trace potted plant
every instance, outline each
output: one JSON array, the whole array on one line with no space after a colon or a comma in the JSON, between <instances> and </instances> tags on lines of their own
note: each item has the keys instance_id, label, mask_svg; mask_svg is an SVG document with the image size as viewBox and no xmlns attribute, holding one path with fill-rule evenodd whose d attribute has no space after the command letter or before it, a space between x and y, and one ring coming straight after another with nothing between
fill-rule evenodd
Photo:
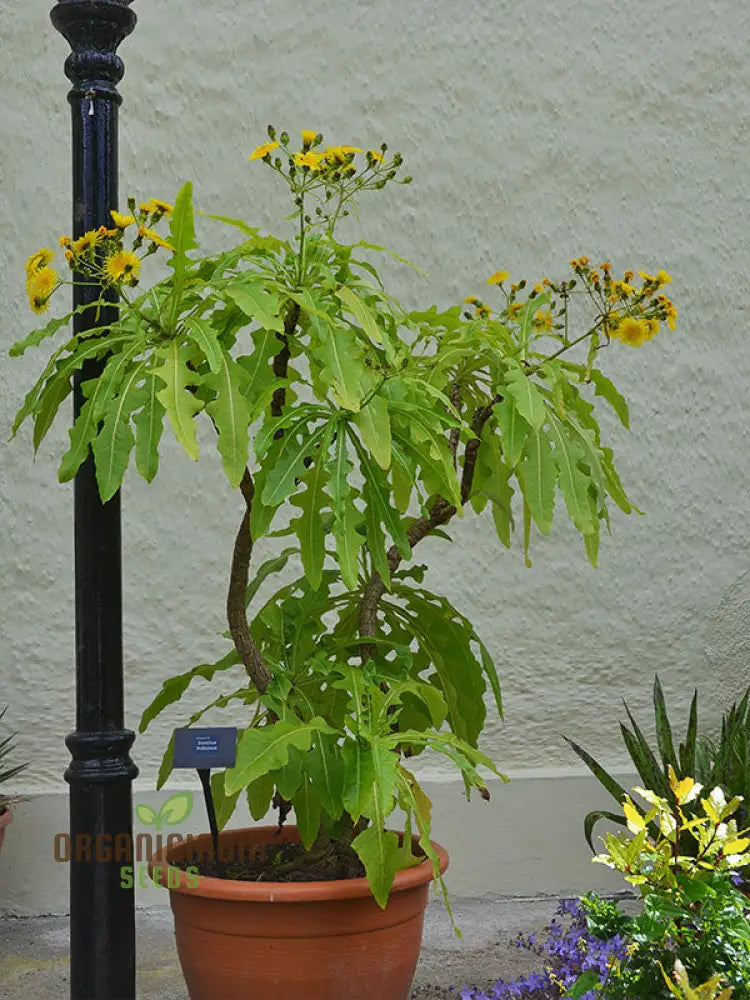
<instances>
[{"instance_id":1,"label":"potted plant","mask_svg":"<svg viewBox=\"0 0 750 1000\"><path fill-rule=\"evenodd\" d=\"M418 953L428 881L441 879L448 857L431 839L430 806L409 761L429 749L452 762L469 790L490 798L481 769L503 776L478 747L488 687L501 714L500 682L490 653L465 614L424 586L425 565L413 562L414 549L426 536L450 540L453 524L468 513L486 516L506 548L519 519L527 565L533 531L549 534L558 490L594 564L610 500L628 514L632 509L596 420L592 396L601 397L628 426L628 405L599 365L610 342L638 347L676 319L676 309L663 292L667 274L614 277L609 262L593 269L585 256L572 261L567 280L511 283L505 271L487 279L494 307L474 296L449 309L406 310L384 289L374 263L385 249L362 240L343 244L339 225L361 194L401 182L402 157L377 149L324 145L321 134L303 130L300 144L269 127L268 138L249 158L272 169L291 190L296 238L269 236L233 216L208 216L242 233L240 244L213 256L198 256L191 186L184 184L173 205L155 198L112 215L113 226L60 242L73 274L59 278L47 248L28 258L27 289L32 310L43 312L59 286L78 279L104 290L85 310L118 300L119 319L61 343L26 397L13 430L30 417L37 448L70 389L70 376L92 358L107 359L100 374L83 382L84 400L58 474L69 481L91 449L104 502L120 487L132 452L137 471L150 482L155 476L164 417L190 458L198 459L197 421L212 426L228 483L240 492L241 510L229 573L227 649L218 659L166 680L141 720L141 731L195 680L238 674L234 689L206 706L236 709L240 723L236 765L211 779L219 821L225 826L242 794L257 821L275 806L279 826L223 833L221 858L211 859L208 841L179 845L152 861L155 879L195 862L200 874L171 888L181 960L192 999L253 995L259 1000L293 992L303 980L306 1000L367 997L405 1000ZM256 608L258 590L294 557L303 573ZM165 253L172 273L143 290L138 287L145 257ZM262 538L288 537L290 544L250 573L253 546ZM67 327L69 313L34 331L11 350L16 355ZM574 334L575 302L589 307L589 320ZM171 742L160 768L160 787L172 769ZM397 806L404 815L399 832L385 826Z\"/></svg>"},{"instance_id":2,"label":"potted plant","mask_svg":"<svg viewBox=\"0 0 750 1000\"><path fill-rule=\"evenodd\" d=\"M7 760L12 754L15 748L13 742L15 734L3 736L0 730L0 786L14 777L26 768L29 764L6 766ZM11 807L14 798L3 795L0 791L0 850L2 846L6 830L13 818ZM0 724L3 719L7 710L7 705L0 712Z\"/></svg>"}]
</instances>

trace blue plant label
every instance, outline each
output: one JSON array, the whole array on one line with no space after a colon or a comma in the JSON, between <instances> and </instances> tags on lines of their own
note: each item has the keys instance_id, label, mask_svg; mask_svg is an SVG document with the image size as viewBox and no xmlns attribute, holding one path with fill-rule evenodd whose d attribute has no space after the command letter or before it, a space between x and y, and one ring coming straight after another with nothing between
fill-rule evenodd
<instances>
[{"instance_id":1,"label":"blue plant label","mask_svg":"<svg viewBox=\"0 0 750 1000\"><path fill-rule=\"evenodd\" d=\"M237 727L223 727L203 728L188 727L175 730L173 764L175 768L205 769L234 766L236 761Z\"/></svg>"}]
</instances>

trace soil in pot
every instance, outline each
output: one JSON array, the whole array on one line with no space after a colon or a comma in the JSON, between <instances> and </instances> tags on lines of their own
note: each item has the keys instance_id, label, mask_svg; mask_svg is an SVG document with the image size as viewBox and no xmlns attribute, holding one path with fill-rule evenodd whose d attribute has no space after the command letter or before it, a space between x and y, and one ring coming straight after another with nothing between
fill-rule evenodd
<instances>
[{"instance_id":1,"label":"soil in pot","mask_svg":"<svg viewBox=\"0 0 750 1000\"><path fill-rule=\"evenodd\" d=\"M365 877L365 869L356 853L348 844L332 840L323 852L317 851L312 853L304 850L300 844L280 841L277 845L243 845L238 856L226 861L215 859L197 851L193 858L176 859L171 864L184 870L191 866L204 876L242 881L265 882L304 882L329 881Z\"/></svg>"}]
</instances>

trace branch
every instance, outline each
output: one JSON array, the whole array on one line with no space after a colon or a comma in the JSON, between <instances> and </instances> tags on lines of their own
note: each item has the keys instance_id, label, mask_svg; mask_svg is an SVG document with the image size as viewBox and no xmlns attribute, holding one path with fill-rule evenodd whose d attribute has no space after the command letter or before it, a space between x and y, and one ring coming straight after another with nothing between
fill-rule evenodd
<instances>
[{"instance_id":1,"label":"branch","mask_svg":"<svg viewBox=\"0 0 750 1000\"><path fill-rule=\"evenodd\" d=\"M267 665L251 634L246 610L245 595L249 579L249 569L253 546L253 541L250 531L250 519L255 488L250 471L246 466L240 486L245 503L245 509L234 543L226 610L231 635L248 675L261 695L265 691L271 679ZM289 339L293 334L299 318L300 309L298 303L291 303L284 320L284 334L276 333L283 346L273 361L273 371L277 378L285 380L290 356ZM281 386L274 391L270 411L275 418L281 416L285 402L285 387ZM281 437L284 431L280 428L274 436Z\"/></svg>"},{"instance_id":2,"label":"branch","mask_svg":"<svg viewBox=\"0 0 750 1000\"><path fill-rule=\"evenodd\" d=\"M461 501L465 504L471 492L482 430L492 413L494 405L503 397L495 396L490 404L476 411L471 425L476 437L468 441L465 449L461 480ZM430 508L427 515L416 520L407 531L407 537L411 548L435 529L447 523L457 513L457 507L439 496ZM365 587L360 607L359 628L360 636L368 637L377 635L377 606L386 589L380 574L374 572ZM386 555L390 573L395 572L403 558L396 546L392 546ZM373 644L363 643L360 647L362 664L375 655L376 649Z\"/></svg>"},{"instance_id":3,"label":"branch","mask_svg":"<svg viewBox=\"0 0 750 1000\"><path fill-rule=\"evenodd\" d=\"M227 617L232 638L244 665L246 671L259 693L263 693L272 679L261 653L251 635L246 613L245 596L248 581L249 567L253 546L249 525L254 493L254 482L248 469L246 467L240 486L246 506L234 545L227 602Z\"/></svg>"}]
</instances>

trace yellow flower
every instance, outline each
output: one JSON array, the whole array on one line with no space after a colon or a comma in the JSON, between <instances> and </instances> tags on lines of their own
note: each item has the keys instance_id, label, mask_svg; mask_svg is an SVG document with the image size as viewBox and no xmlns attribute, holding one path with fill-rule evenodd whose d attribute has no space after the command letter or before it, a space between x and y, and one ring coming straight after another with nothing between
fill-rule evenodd
<instances>
[{"instance_id":1,"label":"yellow flower","mask_svg":"<svg viewBox=\"0 0 750 1000\"><path fill-rule=\"evenodd\" d=\"M345 162L350 154L362 152L362 148L350 146L342 145L340 146L329 146L325 151L324 155L327 159L341 163Z\"/></svg>"},{"instance_id":2,"label":"yellow flower","mask_svg":"<svg viewBox=\"0 0 750 1000\"><path fill-rule=\"evenodd\" d=\"M165 201L157 198L152 198L150 201L151 205L154 206L156 211L161 213L164 215L170 215L173 211L173 206Z\"/></svg>"},{"instance_id":3,"label":"yellow flower","mask_svg":"<svg viewBox=\"0 0 750 1000\"><path fill-rule=\"evenodd\" d=\"M67 236L61 236L59 239L59 243L60 247L68 247L71 242L71 238Z\"/></svg>"},{"instance_id":4,"label":"yellow flower","mask_svg":"<svg viewBox=\"0 0 750 1000\"><path fill-rule=\"evenodd\" d=\"M610 331L611 336L630 346L635 347L640 346L645 342L650 339L652 335L646 321L636 319L630 316L616 322L616 324Z\"/></svg>"},{"instance_id":5,"label":"yellow flower","mask_svg":"<svg viewBox=\"0 0 750 1000\"><path fill-rule=\"evenodd\" d=\"M138 236L159 246L172 250L174 249L172 245L154 230L143 226L138 226Z\"/></svg>"},{"instance_id":6,"label":"yellow flower","mask_svg":"<svg viewBox=\"0 0 750 1000\"><path fill-rule=\"evenodd\" d=\"M656 280L660 286L671 283L672 279L670 275L662 269L657 272Z\"/></svg>"},{"instance_id":7,"label":"yellow flower","mask_svg":"<svg viewBox=\"0 0 750 1000\"><path fill-rule=\"evenodd\" d=\"M638 274L644 282L651 284L657 282L657 279L653 276L644 271L638 270Z\"/></svg>"},{"instance_id":8,"label":"yellow flower","mask_svg":"<svg viewBox=\"0 0 750 1000\"><path fill-rule=\"evenodd\" d=\"M476 313L477 317L482 318L489 318L491 315L491 310L489 306L481 302L477 302L475 305Z\"/></svg>"},{"instance_id":9,"label":"yellow flower","mask_svg":"<svg viewBox=\"0 0 750 1000\"><path fill-rule=\"evenodd\" d=\"M131 214L123 214L111 209L110 214L115 224L118 229L124 229L136 222L135 217Z\"/></svg>"},{"instance_id":10,"label":"yellow flower","mask_svg":"<svg viewBox=\"0 0 750 1000\"><path fill-rule=\"evenodd\" d=\"M383 153L378 150L368 150L367 155L375 162L379 163L383 161L384 157Z\"/></svg>"},{"instance_id":11,"label":"yellow flower","mask_svg":"<svg viewBox=\"0 0 750 1000\"><path fill-rule=\"evenodd\" d=\"M624 299L634 294L636 290L632 285L625 281L614 280L611 286L613 295Z\"/></svg>"},{"instance_id":12,"label":"yellow flower","mask_svg":"<svg viewBox=\"0 0 750 1000\"><path fill-rule=\"evenodd\" d=\"M31 309L38 314L45 312L48 308L49 299L58 285L58 277L54 269L48 266L44 266L39 270L31 274L27 282L27 292Z\"/></svg>"},{"instance_id":13,"label":"yellow flower","mask_svg":"<svg viewBox=\"0 0 750 1000\"><path fill-rule=\"evenodd\" d=\"M301 130L301 135L304 147L309 147L313 145L317 136L317 131L313 130Z\"/></svg>"},{"instance_id":14,"label":"yellow flower","mask_svg":"<svg viewBox=\"0 0 750 1000\"><path fill-rule=\"evenodd\" d=\"M495 285L499 285L509 278L509 272L505 271L497 271L490 276L487 280L487 284Z\"/></svg>"},{"instance_id":15,"label":"yellow flower","mask_svg":"<svg viewBox=\"0 0 750 1000\"><path fill-rule=\"evenodd\" d=\"M517 314L523 307L523 303L514 303L509 306L508 313L511 318L514 318Z\"/></svg>"},{"instance_id":16,"label":"yellow flower","mask_svg":"<svg viewBox=\"0 0 750 1000\"><path fill-rule=\"evenodd\" d=\"M540 283L535 283L534 286L534 293L539 294L543 293L544 289L544 285Z\"/></svg>"},{"instance_id":17,"label":"yellow flower","mask_svg":"<svg viewBox=\"0 0 750 1000\"><path fill-rule=\"evenodd\" d=\"M624 272L624 282L632 282L634 277L634 273L630 268Z\"/></svg>"},{"instance_id":18,"label":"yellow flower","mask_svg":"<svg viewBox=\"0 0 750 1000\"><path fill-rule=\"evenodd\" d=\"M669 328L673 330L676 328L676 321L678 313L678 310L670 300L664 296L659 296L657 299L664 310L666 322Z\"/></svg>"},{"instance_id":19,"label":"yellow flower","mask_svg":"<svg viewBox=\"0 0 750 1000\"><path fill-rule=\"evenodd\" d=\"M42 248L28 258L25 267L27 276L30 276L46 267L54 258L54 252L48 248Z\"/></svg>"},{"instance_id":20,"label":"yellow flower","mask_svg":"<svg viewBox=\"0 0 750 1000\"><path fill-rule=\"evenodd\" d=\"M465 304L471 305L475 305L479 303L477 296L469 295L463 300Z\"/></svg>"},{"instance_id":21,"label":"yellow flower","mask_svg":"<svg viewBox=\"0 0 750 1000\"><path fill-rule=\"evenodd\" d=\"M547 332L551 332L553 325L553 318L552 313L548 310L541 310L534 315L533 322L534 326Z\"/></svg>"},{"instance_id":22,"label":"yellow flower","mask_svg":"<svg viewBox=\"0 0 750 1000\"><path fill-rule=\"evenodd\" d=\"M76 254L82 254L93 250L101 240L101 234L96 230L91 230L73 242L71 247Z\"/></svg>"},{"instance_id":23,"label":"yellow flower","mask_svg":"<svg viewBox=\"0 0 750 1000\"><path fill-rule=\"evenodd\" d=\"M278 141L265 143L259 146L249 155L249 160L265 159L264 158L270 155L271 152L281 145Z\"/></svg>"},{"instance_id":24,"label":"yellow flower","mask_svg":"<svg viewBox=\"0 0 750 1000\"><path fill-rule=\"evenodd\" d=\"M135 279L139 275L141 261L134 252L125 250L120 250L106 258L104 268L106 273L112 281L118 282L126 278Z\"/></svg>"},{"instance_id":25,"label":"yellow flower","mask_svg":"<svg viewBox=\"0 0 750 1000\"><path fill-rule=\"evenodd\" d=\"M293 158L295 163L299 166L306 167L314 171L319 171L323 157L319 154L311 152L303 152L301 153L295 153Z\"/></svg>"}]
</instances>

